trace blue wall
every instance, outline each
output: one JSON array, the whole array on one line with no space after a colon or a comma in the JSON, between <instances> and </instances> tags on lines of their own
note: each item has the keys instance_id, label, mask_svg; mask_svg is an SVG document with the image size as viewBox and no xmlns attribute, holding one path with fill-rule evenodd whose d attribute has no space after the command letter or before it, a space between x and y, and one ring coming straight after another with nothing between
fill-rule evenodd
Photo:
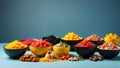
<instances>
[{"instance_id":1,"label":"blue wall","mask_svg":"<svg viewBox=\"0 0 120 68\"><path fill-rule=\"evenodd\" d=\"M84 37L88 36L94 33L95 33L101 36L102 37L104 37L106 33L112 32L117 34L120 35L119 27L120 21L120 0L0 0L0 42L8 42L13 40L16 39L20 40L21 39L27 38L31 38L31 37L40 39L41 38L44 36L46 36L52 34L56 36L61 37L70 31L73 31Z\"/></svg>"}]
</instances>

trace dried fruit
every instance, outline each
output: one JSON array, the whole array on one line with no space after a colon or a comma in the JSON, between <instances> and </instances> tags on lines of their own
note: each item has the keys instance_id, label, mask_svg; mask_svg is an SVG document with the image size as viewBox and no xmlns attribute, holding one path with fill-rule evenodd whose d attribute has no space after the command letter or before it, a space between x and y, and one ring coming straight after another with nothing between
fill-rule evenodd
<instances>
[{"instance_id":1,"label":"dried fruit","mask_svg":"<svg viewBox=\"0 0 120 68\"><path fill-rule=\"evenodd\" d=\"M70 61L79 61L79 57L71 57L67 59Z\"/></svg>"},{"instance_id":2,"label":"dried fruit","mask_svg":"<svg viewBox=\"0 0 120 68\"><path fill-rule=\"evenodd\" d=\"M62 39L65 40L82 40L83 38L79 36L80 35L73 33L75 32L69 32L69 33L65 35Z\"/></svg>"},{"instance_id":3,"label":"dried fruit","mask_svg":"<svg viewBox=\"0 0 120 68\"><path fill-rule=\"evenodd\" d=\"M45 56L45 58L56 59L60 58L52 51L48 51Z\"/></svg>"},{"instance_id":4,"label":"dried fruit","mask_svg":"<svg viewBox=\"0 0 120 68\"><path fill-rule=\"evenodd\" d=\"M29 51L29 47L33 42L40 41L38 39L28 38L30 39L25 39L21 40L22 43L28 46L28 48L27 48Z\"/></svg>"},{"instance_id":5,"label":"dried fruit","mask_svg":"<svg viewBox=\"0 0 120 68\"><path fill-rule=\"evenodd\" d=\"M102 39L100 38L101 37L95 34L92 34L92 35L86 38L85 40L92 41L102 41Z\"/></svg>"},{"instance_id":6,"label":"dried fruit","mask_svg":"<svg viewBox=\"0 0 120 68\"><path fill-rule=\"evenodd\" d=\"M62 60L68 60L68 58L72 57L68 54L64 54L59 58Z\"/></svg>"},{"instance_id":7,"label":"dried fruit","mask_svg":"<svg viewBox=\"0 0 120 68\"><path fill-rule=\"evenodd\" d=\"M109 33L110 34L106 34L105 38L104 36L104 41L107 42L111 42L115 44L116 45L118 45L120 42L120 38L117 34Z\"/></svg>"},{"instance_id":8,"label":"dried fruit","mask_svg":"<svg viewBox=\"0 0 120 68\"><path fill-rule=\"evenodd\" d=\"M99 61L103 60L102 56L91 56L89 59L92 61Z\"/></svg>"},{"instance_id":9,"label":"dried fruit","mask_svg":"<svg viewBox=\"0 0 120 68\"><path fill-rule=\"evenodd\" d=\"M86 40L83 41L76 44L78 45L75 46L82 47L93 47L95 45L93 43Z\"/></svg>"},{"instance_id":10,"label":"dried fruit","mask_svg":"<svg viewBox=\"0 0 120 68\"><path fill-rule=\"evenodd\" d=\"M53 59L42 57L44 58L40 58L39 62L53 62Z\"/></svg>"},{"instance_id":11,"label":"dried fruit","mask_svg":"<svg viewBox=\"0 0 120 68\"><path fill-rule=\"evenodd\" d=\"M62 42L59 43L53 46L55 47L64 48L69 47L69 45Z\"/></svg>"},{"instance_id":12,"label":"dried fruit","mask_svg":"<svg viewBox=\"0 0 120 68\"><path fill-rule=\"evenodd\" d=\"M28 54L20 57L20 61L33 62L38 62L39 61L39 57L36 56L31 54Z\"/></svg>"},{"instance_id":13,"label":"dried fruit","mask_svg":"<svg viewBox=\"0 0 120 68\"><path fill-rule=\"evenodd\" d=\"M120 47L111 42L107 42L102 45L98 46L99 49L106 50L119 50L120 48Z\"/></svg>"},{"instance_id":14,"label":"dried fruit","mask_svg":"<svg viewBox=\"0 0 120 68\"><path fill-rule=\"evenodd\" d=\"M27 48L27 45L26 45L22 43L17 40L13 41L9 43L5 46L5 48L10 49L20 49Z\"/></svg>"},{"instance_id":15,"label":"dried fruit","mask_svg":"<svg viewBox=\"0 0 120 68\"><path fill-rule=\"evenodd\" d=\"M40 41L33 42L31 45L31 46L36 47L48 47L53 45L51 43L44 40L38 40Z\"/></svg>"}]
</instances>

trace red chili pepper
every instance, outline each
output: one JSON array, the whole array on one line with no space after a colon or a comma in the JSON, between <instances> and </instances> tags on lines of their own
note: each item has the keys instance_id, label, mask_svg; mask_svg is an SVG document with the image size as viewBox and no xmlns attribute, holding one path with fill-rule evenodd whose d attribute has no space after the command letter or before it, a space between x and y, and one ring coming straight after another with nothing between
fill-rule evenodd
<instances>
[{"instance_id":1,"label":"red chili pepper","mask_svg":"<svg viewBox=\"0 0 120 68\"><path fill-rule=\"evenodd\" d=\"M61 56L60 59L63 60L68 60L68 58L72 57L68 54L65 54Z\"/></svg>"}]
</instances>

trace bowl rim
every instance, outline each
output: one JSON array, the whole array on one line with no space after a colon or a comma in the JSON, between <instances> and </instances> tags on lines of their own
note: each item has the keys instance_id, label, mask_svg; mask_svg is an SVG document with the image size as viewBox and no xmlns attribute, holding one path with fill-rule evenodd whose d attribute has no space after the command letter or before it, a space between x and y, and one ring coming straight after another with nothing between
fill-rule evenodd
<instances>
[{"instance_id":1,"label":"bowl rim","mask_svg":"<svg viewBox=\"0 0 120 68\"><path fill-rule=\"evenodd\" d=\"M90 42L104 42L104 40L99 41L91 40L87 40Z\"/></svg>"},{"instance_id":2,"label":"bowl rim","mask_svg":"<svg viewBox=\"0 0 120 68\"><path fill-rule=\"evenodd\" d=\"M26 47L27 48L16 49L12 49L4 48L8 45L4 45L3 48L3 49L10 50L23 50L28 48Z\"/></svg>"},{"instance_id":3,"label":"bowl rim","mask_svg":"<svg viewBox=\"0 0 120 68\"><path fill-rule=\"evenodd\" d=\"M75 45L74 47L86 48L92 48L93 47L93 48L97 47L95 43L94 46L91 47L83 47Z\"/></svg>"},{"instance_id":4,"label":"bowl rim","mask_svg":"<svg viewBox=\"0 0 120 68\"><path fill-rule=\"evenodd\" d=\"M53 46L41 47L36 47L31 45L28 47L40 48L42 48L53 47Z\"/></svg>"},{"instance_id":5,"label":"bowl rim","mask_svg":"<svg viewBox=\"0 0 120 68\"><path fill-rule=\"evenodd\" d=\"M105 39L100 37L101 41L105 41L103 40ZM94 40L87 40L90 41L96 41ZM86 41L86 38L85 39Z\"/></svg>"},{"instance_id":6,"label":"bowl rim","mask_svg":"<svg viewBox=\"0 0 120 68\"><path fill-rule=\"evenodd\" d=\"M61 38L60 39L60 40L65 41L72 42L76 41L80 41L84 40L84 38L80 40L65 40Z\"/></svg>"},{"instance_id":7,"label":"bowl rim","mask_svg":"<svg viewBox=\"0 0 120 68\"><path fill-rule=\"evenodd\" d=\"M70 48L70 46L66 47L61 47L53 46L53 48L56 47L57 48L61 48L59 49L64 48Z\"/></svg>"},{"instance_id":8,"label":"bowl rim","mask_svg":"<svg viewBox=\"0 0 120 68\"><path fill-rule=\"evenodd\" d=\"M115 50L111 50L103 49L98 48L98 47L97 45L97 49L103 51L120 51L120 49Z\"/></svg>"}]
</instances>

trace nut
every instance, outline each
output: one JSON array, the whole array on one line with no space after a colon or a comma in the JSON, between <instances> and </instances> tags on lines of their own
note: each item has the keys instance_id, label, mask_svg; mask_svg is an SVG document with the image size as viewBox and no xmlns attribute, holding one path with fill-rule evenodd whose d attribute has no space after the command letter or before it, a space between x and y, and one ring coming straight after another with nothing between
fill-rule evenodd
<instances>
[{"instance_id":1,"label":"nut","mask_svg":"<svg viewBox=\"0 0 120 68\"><path fill-rule=\"evenodd\" d=\"M70 61L78 61L80 59L77 57L71 57L67 59Z\"/></svg>"},{"instance_id":2,"label":"nut","mask_svg":"<svg viewBox=\"0 0 120 68\"><path fill-rule=\"evenodd\" d=\"M98 61L102 60L102 56L91 56L89 59L92 61Z\"/></svg>"},{"instance_id":3,"label":"nut","mask_svg":"<svg viewBox=\"0 0 120 68\"><path fill-rule=\"evenodd\" d=\"M28 54L20 57L20 61L33 62L38 62L39 60L39 58L38 57L31 54Z\"/></svg>"}]
</instances>

